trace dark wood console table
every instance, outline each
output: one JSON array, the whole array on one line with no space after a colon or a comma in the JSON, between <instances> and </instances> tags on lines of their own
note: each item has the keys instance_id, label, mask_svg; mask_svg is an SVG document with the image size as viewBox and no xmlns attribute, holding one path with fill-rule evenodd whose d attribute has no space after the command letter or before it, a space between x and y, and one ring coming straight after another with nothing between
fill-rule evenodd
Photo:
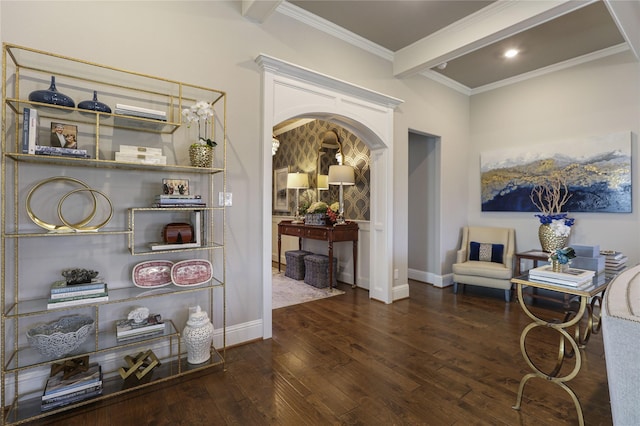
<instances>
[{"instance_id":1,"label":"dark wood console table","mask_svg":"<svg viewBox=\"0 0 640 426\"><path fill-rule=\"evenodd\" d=\"M333 280L333 243L338 242L353 241L353 283L352 287L356 288L357 268L357 250L358 234L359 228L357 223L353 222L348 222L344 224L335 226L331 225L324 226L306 225L303 223L292 223L292 221L281 221L278 225L278 271L281 271L281 236L286 235L299 237L299 249L302 249L302 238L318 240L323 240L328 242L329 271L329 288L331 291Z\"/></svg>"}]
</instances>

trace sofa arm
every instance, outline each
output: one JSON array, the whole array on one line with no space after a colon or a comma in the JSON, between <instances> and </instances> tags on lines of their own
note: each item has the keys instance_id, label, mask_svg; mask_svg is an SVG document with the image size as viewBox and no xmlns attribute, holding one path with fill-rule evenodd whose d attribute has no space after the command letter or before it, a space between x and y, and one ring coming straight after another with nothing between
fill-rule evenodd
<instances>
[{"instance_id":1,"label":"sofa arm","mask_svg":"<svg viewBox=\"0 0 640 426\"><path fill-rule=\"evenodd\" d=\"M465 249L461 249L457 251L457 256L456 263L461 263L467 261L467 250Z\"/></svg>"}]
</instances>

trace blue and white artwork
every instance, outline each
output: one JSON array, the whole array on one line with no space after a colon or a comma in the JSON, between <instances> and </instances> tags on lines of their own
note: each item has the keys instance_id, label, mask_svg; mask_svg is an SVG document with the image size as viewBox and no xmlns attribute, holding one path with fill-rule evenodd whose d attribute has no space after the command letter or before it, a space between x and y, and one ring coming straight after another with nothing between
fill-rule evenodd
<instances>
[{"instance_id":1,"label":"blue and white artwork","mask_svg":"<svg viewBox=\"0 0 640 426\"><path fill-rule=\"evenodd\" d=\"M481 187L482 211L501 211L538 212L530 197L531 190L537 185L543 183L546 177L556 173L560 174L567 184L571 197L562 210L568 212L603 212L628 213L632 211L631 156L631 132L622 132L599 137L528 146L525 148L485 152L481 154Z\"/></svg>"}]
</instances>

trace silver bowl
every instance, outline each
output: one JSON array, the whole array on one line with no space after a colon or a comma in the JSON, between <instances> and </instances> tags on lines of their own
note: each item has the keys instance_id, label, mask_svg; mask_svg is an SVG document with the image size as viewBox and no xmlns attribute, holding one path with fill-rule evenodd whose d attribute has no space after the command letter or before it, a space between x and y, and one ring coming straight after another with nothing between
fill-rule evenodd
<instances>
[{"instance_id":1,"label":"silver bowl","mask_svg":"<svg viewBox=\"0 0 640 426\"><path fill-rule=\"evenodd\" d=\"M61 357L72 352L80 346L94 330L95 322L93 318L86 316L75 315L71 316L63 317L56 321L45 324L40 324L27 331L27 339L30 345L43 355L49 357L53 356L57 357Z\"/></svg>"}]
</instances>

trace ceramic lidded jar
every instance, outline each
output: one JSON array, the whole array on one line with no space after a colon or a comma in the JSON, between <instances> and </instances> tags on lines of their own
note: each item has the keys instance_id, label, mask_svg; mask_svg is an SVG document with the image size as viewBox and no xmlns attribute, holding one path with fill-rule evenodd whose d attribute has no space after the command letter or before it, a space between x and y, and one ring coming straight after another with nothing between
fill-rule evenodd
<instances>
[{"instance_id":1,"label":"ceramic lidded jar","mask_svg":"<svg viewBox=\"0 0 640 426\"><path fill-rule=\"evenodd\" d=\"M183 336L187 351L187 362L190 364L200 364L209 360L211 356L211 346L213 338L213 334L214 328L206 312L201 310L200 306L189 307L189 318L183 332Z\"/></svg>"}]
</instances>

